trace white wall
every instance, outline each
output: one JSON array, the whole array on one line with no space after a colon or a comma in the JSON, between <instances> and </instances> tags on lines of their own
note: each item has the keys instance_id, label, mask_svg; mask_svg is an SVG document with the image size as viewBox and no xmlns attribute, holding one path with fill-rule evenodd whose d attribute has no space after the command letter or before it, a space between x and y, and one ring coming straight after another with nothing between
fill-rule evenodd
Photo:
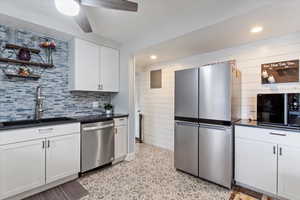
<instances>
[{"instance_id":1,"label":"white wall","mask_svg":"<svg viewBox=\"0 0 300 200\"><path fill-rule=\"evenodd\" d=\"M285 36L261 41L242 46L190 57L180 60L172 62L146 67L141 74L139 81L141 98L140 107L144 115L144 138L145 142L151 144L173 150L174 145L174 71L180 69L200 66L204 64L235 59L239 68L242 73L242 117L246 119L252 116L256 117L256 97L257 93L269 93L274 92L278 93L287 92L300 92L300 83L280 84L271 86L263 85L261 83L260 70L261 64L265 63L296 59L300 58L300 33L295 33ZM162 69L162 89L150 89L149 71L153 69Z\"/></svg>"},{"instance_id":2,"label":"white wall","mask_svg":"<svg viewBox=\"0 0 300 200\"><path fill-rule=\"evenodd\" d=\"M134 59L127 46L123 48L121 48L120 53L120 92L115 95L112 99L112 102L115 106L115 112L120 113L128 113L129 115L129 119L128 150L129 154L134 152L135 137L135 120L134 115L135 111L134 107L135 103L134 96L134 88L135 76Z\"/></svg>"}]
</instances>

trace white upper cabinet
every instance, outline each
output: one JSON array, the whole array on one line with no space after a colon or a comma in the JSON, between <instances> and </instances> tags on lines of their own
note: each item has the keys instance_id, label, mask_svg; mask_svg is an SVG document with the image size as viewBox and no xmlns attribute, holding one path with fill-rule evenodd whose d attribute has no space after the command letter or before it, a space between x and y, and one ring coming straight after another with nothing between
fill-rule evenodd
<instances>
[{"instance_id":1,"label":"white upper cabinet","mask_svg":"<svg viewBox=\"0 0 300 200\"><path fill-rule=\"evenodd\" d=\"M119 51L115 49L100 46L96 44L76 38L73 43L73 60L71 73L70 80L70 89L74 91L91 91L114 92L119 92Z\"/></svg>"},{"instance_id":2,"label":"white upper cabinet","mask_svg":"<svg viewBox=\"0 0 300 200\"><path fill-rule=\"evenodd\" d=\"M119 51L115 49L105 47L101 47L101 62L101 82L103 86L103 91L118 92L119 90Z\"/></svg>"},{"instance_id":3,"label":"white upper cabinet","mask_svg":"<svg viewBox=\"0 0 300 200\"><path fill-rule=\"evenodd\" d=\"M74 42L74 59L72 75L73 79L71 82L72 86L71 87L72 90L87 91L96 91L98 90L100 71L100 52L99 46L98 46L94 44L83 40L75 39Z\"/></svg>"}]
</instances>

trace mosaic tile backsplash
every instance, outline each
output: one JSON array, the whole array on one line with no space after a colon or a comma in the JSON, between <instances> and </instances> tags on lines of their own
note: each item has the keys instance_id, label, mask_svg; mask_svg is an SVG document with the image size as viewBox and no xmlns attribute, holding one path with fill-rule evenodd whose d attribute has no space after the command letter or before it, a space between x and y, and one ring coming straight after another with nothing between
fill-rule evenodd
<instances>
[{"instance_id":1,"label":"mosaic tile backsplash","mask_svg":"<svg viewBox=\"0 0 300 200\"><path fill-rule=\"evenodd\" d=\"M81 116L79 115L100 114L103 110L100 108L93 108L93 102L99 102L100 106L110 101L110 95L106 94L89 92L70 92L68 82L70 69L69 60L70 53L68 41L63 41L47 37L41 34L9 27L10 26L0 25L0 49L2 50L4 45L7 43L11 43L24 46L25 45L32 48L38 48L39 43L47 40L54 40L57 45L56 50L53 54L53 60L55 67L48 69L43 69L39 67L29 67L38 73L41 73L41 78L38 80L33 80L18 78L8 79L4 74L2 70L8 67L6 63L0 63L0 121L6 121L32 119L34 117L36 88L39 84L42 88L42 94L45 98L44 103L44 117ZM7 57L13 54L12 52L6 51L0 51L0 57ZM41 54L45 61L46 59L44 49L41 49ZM40 62L37 56L33 56L32 61ZM9 69L17 68L19 66L9 66Z\"/></svg>"}]
</instances>

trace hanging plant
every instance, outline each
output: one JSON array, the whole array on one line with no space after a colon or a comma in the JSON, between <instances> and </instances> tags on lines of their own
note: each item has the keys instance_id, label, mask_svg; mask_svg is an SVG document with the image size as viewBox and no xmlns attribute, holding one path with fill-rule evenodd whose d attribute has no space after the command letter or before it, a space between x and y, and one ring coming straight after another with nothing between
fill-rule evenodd
<instances>
[{"instance_id":1,"label":"hanging plant","mask_svg":"<svg viewBox=\"0 0 300 200\"><path fill-rule=\"evenodd\" d=\"M51 41L47 41L40 43L39 47L40 45L40 47L45 49L46 53L47 61L48 64L53 64L53 55L52 55L54 50L56 49L56 43L53 41L49 42Z\"/></svg>"}]
</instances>

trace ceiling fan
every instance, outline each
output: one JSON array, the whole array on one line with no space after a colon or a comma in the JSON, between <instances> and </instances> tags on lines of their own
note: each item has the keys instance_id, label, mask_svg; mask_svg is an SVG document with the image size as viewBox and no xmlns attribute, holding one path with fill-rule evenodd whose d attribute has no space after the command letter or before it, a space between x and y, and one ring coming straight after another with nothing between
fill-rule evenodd
<instances>
[{"instance_id":1,"label":"ceiling fan","mask_svg":"<svg viewBox=\"0 0 300 200\"><path fill-rule=\"evenodd\" d=\"M126 0L55 0L55 4L57 9L61 12L66 15L73 16L75 20L77 23L85 33L89 33L93 31L88 19L86 13L84 9L80 9L83 7L102 7L112 9L127 11L136 12L138 11L138 5L137 3Z\"/></svg>"}]
</instances>

